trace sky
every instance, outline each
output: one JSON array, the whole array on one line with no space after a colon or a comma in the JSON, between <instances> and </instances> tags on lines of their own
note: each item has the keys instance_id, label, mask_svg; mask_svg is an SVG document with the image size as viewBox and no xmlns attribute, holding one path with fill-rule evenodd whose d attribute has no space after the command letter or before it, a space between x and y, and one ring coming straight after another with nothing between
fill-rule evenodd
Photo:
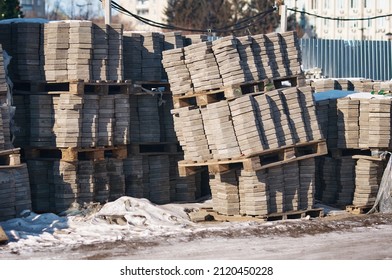
<instances>
[{"instance_id":1,"label":"sky","mask_svg":"<svg viewBox=\"0 0 392 280\"><path fill-rule=\"evenodd\" d=\"M91 12L92 12L98 16L103 15L103 11L101 2L98 0L68 0L64 1L58 0L46 0L46 4L47 10L50 10L54 8L57 3L59 3L62 10L69 15L73 14L72 13L76 16L81 15L79 14L84 14L87 8L89 8Z\"/></svg>"}]
</instances>

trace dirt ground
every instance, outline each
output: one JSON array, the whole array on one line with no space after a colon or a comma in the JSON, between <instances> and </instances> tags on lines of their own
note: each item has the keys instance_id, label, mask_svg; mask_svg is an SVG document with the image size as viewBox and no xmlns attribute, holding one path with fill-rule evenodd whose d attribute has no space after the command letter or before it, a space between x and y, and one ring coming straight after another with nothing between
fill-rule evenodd
<instances>
[{"instance_id":1,"label":"dirt ground","mask_svg":"<svg viewBox=\"0 0 392 280\"><path fill-rule=\"evenodd\" d=\"M181 259L185 260L198 259L258 259L291 260L299 259L312 260L342 259L353 260L392 259L392 214L382 214L360 215L345 214L334 216L327 216L322 218L290 220L269 222L232 222L228 223L216 222L206 222L200 223L201 228L196 232L188 232L173 234L162 234L157 237L146 237L138 236L129 240L125 240L67 247L59 249L51 247L41 247L28 251L21 251L15 250L9 251L0 249L0 259L108 259Z\"/></svg>"}]
</instances>

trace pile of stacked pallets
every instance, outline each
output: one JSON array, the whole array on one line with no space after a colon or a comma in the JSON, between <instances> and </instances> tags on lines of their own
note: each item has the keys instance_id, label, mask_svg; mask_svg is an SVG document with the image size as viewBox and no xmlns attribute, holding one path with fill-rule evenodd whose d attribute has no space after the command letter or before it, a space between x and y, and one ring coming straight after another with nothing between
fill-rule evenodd
<instances>
[{"instance_id":1,"label":"pile of stacked pallets","mask_svg":"<svg viewBox=\"0 0 392 280\"><path fill-rule=\"evenodd\" d=\"M26 164L21 164L20 159L20 149L14 149L11 139L10 125L11 121L11 107L9 104L7 95L8 93L8 85L6 79L5 65L3 57L3 51L0 43L0 221L15 217L15 216L20 214L23 210L31 210L31 204L29 178Z\"/></svg>"},{"instance_id":2,"label":"pile of stacked pallets","mask_svg":"<svg viewBox=\"0 0 392 280\"><path fill-rule=\"evenodd\" d=\"M330 152L328 157L320 158L318 162L320 182L317 186L317 198L326 203L343 207L356 207L356 209L368 209L374 204L384 168L386 163L380 159L380 154L391 149L391 108L392 100L390 96L386 95L391 93L391 82L374 82L370 80L360 79L343 80L325 79L323 80L313 80L309 83L316 89L317 111L321 123L324 128L323 132L327 141ZM330 92L333 90L345 90L342 92Z\"/></svg>"},{"instance_id":3,"label":"pile of stacked pallets","mask_svg":"<svg viewBox=\"0 0 392 280\"><path fill-rule=\"evenodd\" d=\"M301 59L296 35L293 31L280 34L276 33L243 38L229 36L213 42L204 42L183 48L163 52L163 64L168 76L178 87L172 88L174 105L173 114L175 130L184 153L184 160L179 163L181 175L192 174L204 166L208 167L210 174L210 185L214 208L220 214L261 216L273 213L312 209L314 205L315 169L315 157L326 154L327 150L318 122L311 87L303 87L304 80L300 67ZM287 49L294 50L287 53ZM190 87L191 91L184 91Z\"/></svg>"}]
</instances>

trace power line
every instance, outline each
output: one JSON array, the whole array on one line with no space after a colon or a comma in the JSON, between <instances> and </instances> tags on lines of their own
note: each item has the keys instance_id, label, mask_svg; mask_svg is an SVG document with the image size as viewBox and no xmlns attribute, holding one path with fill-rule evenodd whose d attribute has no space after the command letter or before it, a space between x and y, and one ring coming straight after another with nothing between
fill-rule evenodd
<instances>
[{"instance_id":1,"label":"power line","mask_svg":"<svg viewBox=\"0 0 392 280\"><path fill-rule=\"evenodd\" d=\"M360 21L371 20L375 19L388 17L392 16L392 14L389 14L376 16L364 18L342 18L330 17L322 16L304 11L300 11L296 9L291 8L287 8L287 9L296 13L299 13L304 14L318 18L329 20L342 21Z\"/></svg>"}]
</instances>

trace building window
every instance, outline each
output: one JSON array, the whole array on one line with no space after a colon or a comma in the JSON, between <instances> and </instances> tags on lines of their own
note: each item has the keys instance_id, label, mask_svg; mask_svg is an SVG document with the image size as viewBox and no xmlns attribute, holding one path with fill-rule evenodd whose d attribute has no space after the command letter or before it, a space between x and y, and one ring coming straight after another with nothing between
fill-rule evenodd
<instances>
[{"instance_id":1,"label":"building window","mask_svg":"<svg viewBox=\"0 0 392 280\"><path fill-rule=\"evenodd\" d=\"M149 10L147 9L138 9L137 11L137 15L143 16L144 15L148 15L149 14Z\"/></svg>"},{"instance_id":2,"label":"building window","mask_svg":"<svg viewBox=\"0 0 392 280\"><path fill-rule=\"evenodd\" d=\"M344 7L344 1L342 0L338 0L337 6L339 9L343 9Z\"/></svg>"},{"instance_id":3,"label":"building window","mask_svg":"<svg viewBox=\"0 0 392 280\"><path fill-rule=\"evenodd\" d=\"M316 0L312 0L311 3L311 9L316 10L317 8L317 1Z\"/></svg>"},{"instance_id":4,"label":"building window","mask_svg":"<svg viewBox=\"0 0 392 280\"><path fill-rule=\"evenodd\" d=\"M372 8L373 6L373 2L374 4L373 0L364 0L364 7L367 8Z\"/></svg>"},{"instance_id":5,"label":"building window","mask_svg":"<svg viewBox=\"0 0 392 280\"><path fill-rule=\"evenodd\" d=\"M137 3L139 5L145 5L149 4L149 2L148 4L149 0L138 0Z\"/></svg>"},{"instance_id":6,"label":"building window","mask_svg":"<svg viewBox=\"0 0 392 280\"><path fill-rule=\"evenodd\" d=\"M380 28L381 29L385 27L385 19L384 17L382 18L378 18L377 21L377 28Z\"/></svg>"},{"instance_id":7,"label":"building window","mask_svg":"<svg viewBox=\"0 0 392 280\"><path fill-rule=\"evenodd\" d=\"M329 9L330 7L330 0L325 0L324 3L324 7L325 9Z\"/></svg>"},{"instance_id":8,"label":"building window","mask_svg":"<svg viewBox=\"0 0 392 280\"><path fill-rule=\"evenodd\" d=\"M344 28L345 25L344 22L345 21L339 20L337 22L337 27L340 28ZM342 19L342 17L338 17L341 19Z\"/></svg>"},{"instance_id":9,"label":"building window","mask_svg":"<svg viewBox=\"0 0 392 280\"><path fill-rule=\"evenodd\" d=\"M350 4L351 8L356 9L358 6L358 0L351 0L351 6Z\"/></svg>"}]
</instances>

